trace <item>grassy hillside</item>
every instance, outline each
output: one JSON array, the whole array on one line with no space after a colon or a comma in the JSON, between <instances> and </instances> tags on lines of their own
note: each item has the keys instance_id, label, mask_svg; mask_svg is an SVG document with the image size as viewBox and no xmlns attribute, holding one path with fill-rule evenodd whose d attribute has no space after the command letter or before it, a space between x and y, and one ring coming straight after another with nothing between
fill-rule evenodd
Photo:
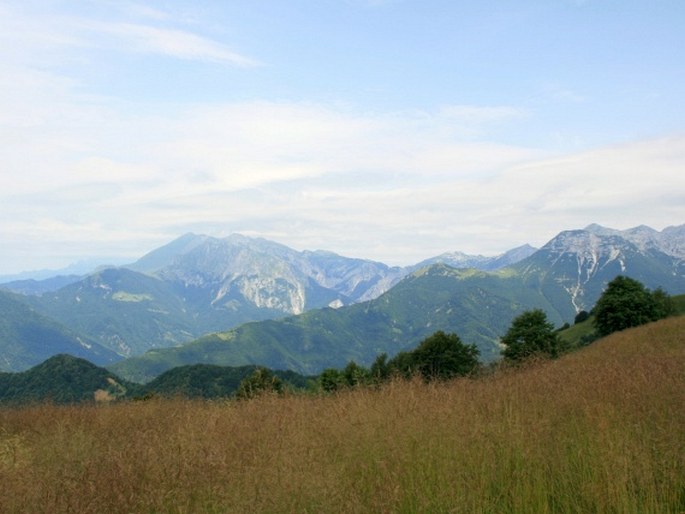
<instances>
[{"instance_id":1,"label":"grassy hillside","mask_svg":"<svg viewBox=\"0 0 685 514\"><path fill-rule=\"evenodd\" d=\"M596 338L594 323L594 316L591 315L587 320L573 325L566 329L560 331L559 335L569 348L576 348L587 344ZM685 315L685 295L678 295L671 298L673 302L676 315Z\"/></svg>"},{"instance_id":2,"label":"grassy hillside","mask_svg":"<svg viewBox=\"0 0 685 514\"><path fill-rule=\"evenodd\" d=\"M618 333L556 361L538 363L520 370L502 370L486 378L458 380L447 384L396 381L376 390L361 389L328 396L269 396L238 402L165 400L63 408L47 406L0 410L0 467L3 511L16 513L241 512L468 512L511 513L554 512L677 513L685 511L685 341L685 316Z\"/></svg>"},{"instance_id":3,"label":"grassy hillside","mask_svg":"<svg viewBox=\"0 0 685 514\"><path fill-rule=\"evenodd\" d=\"M584 341L589 341L595 338L594 316L591 316L584 321L571 325L569 328L562 330L559 333L560 338L566 343L569 348L576 348L584 345Z\"/></svg>"}]
</instances>

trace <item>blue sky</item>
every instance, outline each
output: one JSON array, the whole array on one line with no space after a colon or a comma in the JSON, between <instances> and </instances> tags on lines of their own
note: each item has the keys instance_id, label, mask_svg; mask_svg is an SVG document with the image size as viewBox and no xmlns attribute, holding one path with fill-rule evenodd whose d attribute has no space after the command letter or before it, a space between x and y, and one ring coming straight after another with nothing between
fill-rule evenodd
<instances>
[{"instance_id":1,"label":"blue sky","mask_svg":"<svg viewBox=\"0 0 685 514\"><path fill-rule=\"evenodd\" d=\"M445 251L496 254L524 243L540 246L560 231L595 222L617 228L646 224L658 229L685 222L685 3L680 1L590 0L485 1L343 0L148 2L104 0L60 1L0 0L0 275L29 269L60 267L85 257L132 259L188 231L221 236L235 232L266 237L299 249L319 249L406 265Z\"/></svg>"}]
</instances>

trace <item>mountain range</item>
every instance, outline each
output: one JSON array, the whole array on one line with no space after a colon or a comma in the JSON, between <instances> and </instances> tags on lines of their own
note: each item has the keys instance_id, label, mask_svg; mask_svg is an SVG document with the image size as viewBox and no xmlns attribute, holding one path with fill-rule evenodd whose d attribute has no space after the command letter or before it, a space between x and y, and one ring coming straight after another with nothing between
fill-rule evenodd
<instances>
[{"instance_id":1,"label":"mountain range","mask_svg":"<svg viewBox=\"0 0 685 514\"><path fill-rule=\"evenodd\" d=\"M531 308L543 308L555 324L572 321L578 311L591 309L608 281L619 274L627 274L651 288L662 287L671 294L685 292L685 225L658 231L643 226L621 232L592 224L584 229L562 232L538 250L525 245L497 257L469 256L458 252L447 253L403 269L364 259L352 259L323 251L299 251L262 239L235 235L221 239L189 233L124 267L103 269L52 291L47 285L41 294L12 297L39 315L128 360L111 365L122 377L146 381L173 366L198 363L241 365L255 364L313 374L328 366L338 366L354 359L365 365L380 352L394 353L409 347L436 330L456 331L465 342L477 344L485 361L499 356L498 340L516 314ZM19 290L17 284L4 284L4 288ZM28 361L13 369L26 369Z\"/></svg>"},{"instance_id":2,"label":"mountain range","mask_svg":"<svg viewBox=\"0 0 685 514\"><path fill-rule=\"evenodd\" d=\"M150 349L178 346L208 333L232 328L247 322L296 315L315 308L350 305L375 298L389 289L417 267L399 268L368 260L348 258L326 251L297 251L280 244L263 239L234 235L220 239L202 235L187 234L155 250L130 265L116 268L105 268L75 280L71 276L35 281L15 281L2 285L7 289L26 295L26 302L35 310L82 334L86 334L103 346L123 357L139 355ZM532 250L518 250L496 257L469 256L458 254L462 261L455 261L455 254L445 254L430 261L494 268Z\"/></svg>"}]
</instances>

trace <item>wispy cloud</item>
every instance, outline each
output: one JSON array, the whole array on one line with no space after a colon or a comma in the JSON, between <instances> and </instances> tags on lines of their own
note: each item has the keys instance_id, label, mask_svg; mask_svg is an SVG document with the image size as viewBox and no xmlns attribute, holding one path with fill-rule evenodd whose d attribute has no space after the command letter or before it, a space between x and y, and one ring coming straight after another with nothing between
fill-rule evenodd
<instances>
[{"instance_id":1,"label":"wispy cloud","mask_svg":"<svg viewBox=\"0 0 685 514\"><path fill-rule=\"evenodd\" d=\"M459 105L449 105L441 107L440 114L444 116L468 123L474 123L478 124L485 123L490 123L515 120L529 116L529 113L524 109L518 107L506 106L481 106Z\"/></svg>"},{"instance_id":2,"label":"wispy cloud","mask_svg":"<svg viewBox=\"0 0 685 514\"><path fill-rule=\"evenodd\" d=\"M539 245L559 230L598 222L619 227L643 223L658 225L666 213L676 222L683 214L685 199L672 192L685 190L680 167L685 160L685 138L674 137L640 142L552 158L539 150L501 144L484 137L477 141L463 139L450 128L454 121L442 111L375 114L311 103L253 102L188 107L165 116L133 116L110 107L70 102L66 92L61 105L71 121L66 132L57 115L43 120L34 137L4 151L6 169L13 172L0 174L0 213L3 209L0 238L10 244L26 237L43 240L45 247L76 248L98 242L100 248L130 250L137 241L139 253L189 230L222 235L237 231L272 237L298 248L325 248L347 254L405 264L448 250L495 253L526 242ZM474 124L483 118L518 117L517 110L461 106L460 111L476 113ZM132 233L131 241L122 244L124 232ZM30 165L21 164L25 155L31 155ZM671 196L663 193L666 182ZM658 205L658 209L635 208Z\"/></svg>"},{"instance_id":3,"label":"wispy cloud","mask_svg":"<svg viewBox=\"0 0 685 514\"><path fill-rule=\"evenodd\" d=\"M48 10L32 10L19 5L0 6L0 26L2 33L0 40L5 40L5 55L30 55L31 59L41 59L41 51L47 51L49 56L64 48L95 49L104 47L116 51L155 54L185 60L193 60L242 67L252 67L260 64L257 60L234 50L226 44L178 25L178 21L163 11L131 2L110 3L111 19L103 20L103 16L83 11L73 14L53 13Z\"/></svg>"},{"instance_id":4,"label":"wispy cloud","mask_svg":"<svg viewBox=\"0 0 685 514\"><path fill-rule=\"evenodd\" d=\"M204 64L197 69L219 71L230 87L233 74L266 76L270 66L257 70L233 69L259 66L257 59L235 49L221 30L166 10L136 2L112 0L71 4L68 9L10 0L0 4L0 237L0 272L59 264L95 254L125 254L134 257L188 230L223 235L234 231L270 237L298 248L325 248L346 254L405 264L448 250L495 253L523 243L542 244L560 230L597 222L622 228L642 222L656 227L685 221L685 136L662 137L587 150L590 144L553 146L563 154L510 141L539 141L537 137L515 137L534 125L536 136L567 130L572 137L587 134L586 126L566 128L565 120L571 109L587 107L596 90L553 82L537 89L538 97L516 103L513 96L501 94L498 101L467 104L451 93L427 102L375 109L330 95L334 100L303 101L308 91L280 97L280 86L252 96L248 80L240 92L212 102L194 94L192 103L181 95L150 102L149 98L163 82L153 81L118 99L116 87L102 89L90 67L101 55L109 59L102 67L121 78L121 88L152 62L177 77L187 71L187 60ZM308 66L285 52L280 63ZM276 84L291 69L268 75ZM149 99L136 99L140 91Z\"/></svg>"},{"instance_id":5,"label":"wispy cloud","mask_svg":"<svg viewBox=\"0 0 685 514\"><path fill-rule=\"evenodd\" d=\"M119 23L82 22L81 26L96 33L113 35L124 43L123 49L139 52L159 54L182 59L203 61L229 64L242 67L251 67L260 64L255 60L233 51L225 45L188 31L170 28L164 28L143 24Z\"/></svg>"},{"instance_id":6,"label":"wispy cloud","mask_svg":"<svg viewBox=\"0 0 685 514\"><path fill-rule=\"evenodd\" d=\"M172 19L172 14L167 11L136 2L124 0L106 0L102 3L108 4L113 9L117 9L132 17L160 21L167 21Z\"/></svg>"}]
</instances>

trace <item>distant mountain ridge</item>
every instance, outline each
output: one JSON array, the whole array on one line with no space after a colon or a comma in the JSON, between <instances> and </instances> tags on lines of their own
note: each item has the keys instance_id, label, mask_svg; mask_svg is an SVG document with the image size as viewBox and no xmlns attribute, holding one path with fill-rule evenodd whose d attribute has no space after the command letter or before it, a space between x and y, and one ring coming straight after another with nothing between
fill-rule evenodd
<instances>
[{"instance_id":1,"label":"distant mountain ridge","mask_svg":"<svg viewBox=\"0 0 685 514\"><path fill-rule=\"evenodd\" d=\"M4 283L0 283L0 289L24 295L35 295L39 296L45 293L55 291L70 284L77 282L83 278L83 276L77 275L59 275L52 277L38 280L34 279L28 279L16 280Z\"/></svg>"},{"instance_id":2,"label":"distant mountain ridge","mask_svg":"<svg viewBox=\"0 0 685 514\"><path fill-rule=\"evenodd\" d=\"M642 225L629 229L623 231L609 228L596 224L591 224L583 230L601 236L617 236L627 240L637 246L639 250L643 252L651 250L656 250L679 259L685 259L685 225L667 227L661 232L647 226Z\"/></svg>"},{"instance_id":3,"label":"distant mountain ridge","mask_svg":"<svg viewBox=\"0 0 685 514\"><path fill-rule=\"evenodd\" d=\"M572 321L577 311L591 308L608 281L624 272L651 288L662 287L670 293L685 292L685 225L657 231L643 226L623 231L592 225L584 229L564 231L538 250L525 245L497 257L471 256L457 252L443 254L406 268L391 267L378 262L344 257L327 251L298 251L268 240L237 235L220 238L188 233L125 267L100 270L55 291L44 292L41 296L21 298L34 312L122 356L136 356L150 350L161 353L163 348L181 346L209 333L223 333L248 322L303 316L302 320L317 320L319 315L306 316L313 309L333 307L342 311L337 318L333 309L324 309L330 328L314 337L319 345L346 343L329 334L348 334L359 346L380 336L386 343L392 352L439 325L442 329L473 338L487 359L497 354L496 342L500 325L525 306L541 306L557 321ZM416 313L425 329L410 329L411 319L403 329L391 313L384 314L385 324L369 335L362 332L368 324L356 306L377 299L436 262L439 267L431 280L436 290L462 287L441 285L440 280L454 281L456 277L481 291L464 296L449 296L453 311L464 301L469 316L451 321L424 291L414 297L405 286L402 300L393 300L396 310ZM258 360L272 350L267 346L231 365L264 364ZM269 329L268 344L279 345L279 321L264 323ZM309 321L295 321L296 332L302 340L311 340ZM315 367L294 363L291 350L280 365L307 372ZM331 350L337 359L367 355L366 351L345 353ZM453 273L444 270L480 267L482 271ZM508 300L488 304L488 296L495 294ZM492 309L503 309L493 326ZM360 327L353 329L345 327L352 317ZM388 339L387 329L396 334ZM177 363L192 364L182 358ZM446 297L436 292L437 299Z\"/></svg>"},{"instance_id":4,"label":"distant mountain ridge","mask_svg":"<svg viewBox=\"0 0 685 514\"><path fill-rule=\"evenodd\" d=\"M401 268L392 268L384 264L367 260L346 258L330 252L320 251L297 251L280 244L260 238L251 238L236 234L220 239L202 235L187 234L167 245L150 253L128 267L189 288L205 290L212 298L213 303L221 302L224 297L240 296L257 306L273 308L287 314L298 314L313 306L335 305L353 303L380 294L396 283L405 274Z\"/></svg>"},{"instance_id":5,"label":"distant mountain ridge","mask_svg":"<svg viewBox=\"0 0 685 514\"><path fill-rule=\"evenodd\" d=\"M203 235L187 234L151 252L126 267L103 269L76 280L56 278L42 281L5 284L0 286L36 296L25 299L35 310L89 337L124 357L139 355L150 349L177 346L208 333L229 329L246 322L278 318L328 306L336 308L376 298L391 288L416 267L392 267L374 261L344 257L328 251L297 251L275 242L235 234L221 239ZM473 257L465 264L493 268L530 251L524 247L498 257ZM64 287L54 287L64 280Z\"/></svg>"},{"instance_id":6,"label":"distant mountain ridge","mask_svg":"<svg viewBox=\"0 0 685 514\"><path fill-rule=\"evenodd\" d=\"M642 226L623 231L607 228L594 224L583 229L563 231L531 256L513 265L512 269L536 283L541 290L556 295L552 290L561 287L570 298L576 311L592 309L607 283L619 274L625 274L640 281L650 288L661 287L671 293L682 293L685 289L685 225L678 227L670 227L661 232Z\"/></svg>"},{"instance_id":7,"label":"distant mountain ridge","mask_svg":"<svg viewBox=\"0 0 685 514\"><path fill-rule=\"evenodd\" d=\"M456 268L471 268L486 271L494 271L506 267L522 260L536 252L538 249L526 244L510 250L500 255L489 257L478 255L470 255L460 252L449 252L424 260L413 266L408 268L413 271L438 263L444 264Z\"/></svg>"},{"instance_id":8,"label":"distant mountain ridge","mask_svg":"<svg viewBox=\"0 0 685 514\"><path fill-rule=\"evenodd\" d=\"M668 235L681 233L676 229L667 232L665 237L650 237L650 243L639 247L616 231L594 228L562 232L539 250L511 266L492 272L453 268L439 263L417 270L377 299L337 309L313 310L298 316L243 325L231 331L205 337L178 348L162 349L112 365L112 369L122 376L135 380L146 380L171 367L198 362L226 365L259 364L279 369L290 369L303 373L315 373L326 367L340 367L350 359L368 365L375 356L382 352L393 354L410 346L437 330L457 332L464 341L477 344L484 360L492 360L499 355L498 341L514 317L525 310L541 307L556 325L572 321L578 311L592 307L609 281L619 274L628 274L651 288L662 287L672 294L685 292L685 262L676 256L682 249L678 239ZM627 237L634 237L635 231L630 231Z\"/></svg>"}]
</instances>

